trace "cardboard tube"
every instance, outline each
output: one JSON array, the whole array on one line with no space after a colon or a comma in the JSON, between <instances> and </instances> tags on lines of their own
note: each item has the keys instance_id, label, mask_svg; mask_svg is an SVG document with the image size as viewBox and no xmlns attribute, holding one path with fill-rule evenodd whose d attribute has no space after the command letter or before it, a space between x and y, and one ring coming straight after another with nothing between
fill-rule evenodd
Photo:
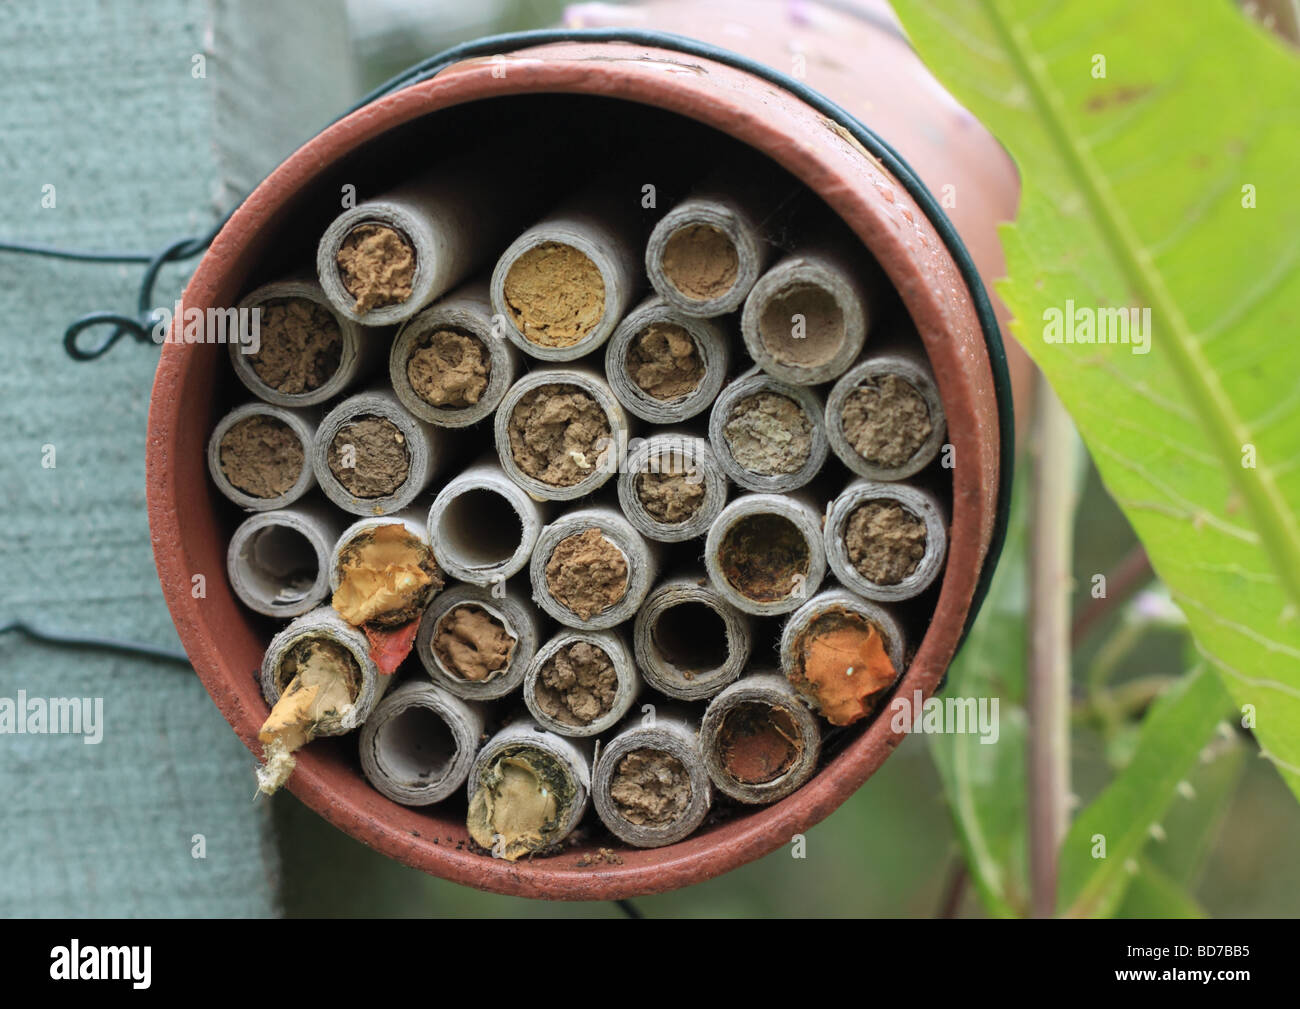
<instances>
[{"instance_id":1,"label":"cardboard tube","mask_svg":"<svg viewBox=\"0 0 1300 1009\"><path fill-rule=\"evenodd\" d=\"M618 478L618 502L630 523L643 535L660 542L681 542L704 534L725 505L729 485L707 441L683 431L667 431L654 434L648 439L633 439ZM659 515L652 514L642 495L642 476L671 476L681 471L685 485L678 488L678 494L693 494L696 487L703 493L688 516L672 522L673 509L686 507L670 494L670 487L656 488L660 497L651 499Z\"/></svg>"},{"instance_id":2,"label":"cardboard tube","mask_svg":"<svg viewBox=\"0 0 1300 1009\"><path fill-rule=\"evenodd\" d=\"M637 611L632 638L637 663L647 684L667 696L689 701L708 699L740 676L748 663L752 646L752 626L748 617L729 603L697 573L674 577L657 585Z\"/></svg>"},{"instance_id":3,"label":"cardboard tube","mask_svg":"<svg viewBox=\"0 0 1300 1009\"><path fill-rule=\"evenodd\" d=\"M332 409L320 423L313 448L312 463L317 481L330 500L351 514L365 516L390 514L406 507L432 480L439 462L443 440L441 430L411 416L401 405L390 388L380 388L352 396ZM358 497L346 488L330 467L330 451L335 438L347 423L371 417L387 420L396 427L406 451L408 470L405 478L393 492L372 497ZM364 458L358 446L352 452L354 467Z\"/></svg>"},{"instance_id":4,"label":"cardboard tube","mask_svg":"<svg viewBox=\"0 0 1300 1009\"><path fill-rule=\"evenodd\" d=\"M227 550L227 573L232 588L243 603L255 612L274 617L290 618L301 616L322 603L329 593L330 556L343 523L335 510L320 501L311 501L289 509L255 513L238 526L232 535Z\"/></svg>"},{"instance_id":5,"label":"cardboard tube","mask_svg":"<svg viewBox=\"0 0 1300 1009\"><path fill-rule=\"evenodd\" d=\"M620 458L629 438L630 428L626 414L603 377L593 369L581 366L567 367L538 367L523 376L508 391L497 411L494 423L494 443L502 467L510 478L538 500L571 500L589 494L607 482L617 471ZM529 393L548 386L559 386L562 393L576 391L584 393L596 402L604 416L609 432L576 452L583 456L577 463L579 471L587 474L573 483L548 483L525 472L517 461L511 439L511 432L520 403ZM548 437L566 435L573 424L570 418L546 422L549 430L542 432Z\"/></svg>"},{"instance_id":6,"label":"cardboard tube","mask_svg":"<svg viewBox=\"0 0 1300 1009\"><path fill-rule=\"evenodd\" d=\"M304 407L323 403L340 395L357 380L370 373L382 349L379 343L359 325L336 310L314 279L293 277L264 285L254 290L241 301L239 308L262 308L258 354L247 354L239 343L229 343L230 360L237 377L257 397L275 405L286 407ZM258 373L257 365L265 352L271 350L271 333L266 315L272 304L286 299L301 299L328 312L337 328L339 340L338 361L332 372L319 385L294 392L283 392L267 383Z\"/></svg>"},{"instance_id":7,"label":"cardboard tube","mask_svg":"<svg viewBox=\"0 0 1300 1009\"><path fill-rule=\"evenodd\" d=\"M705 765L715 786L726 795L746 804L767 804L788 796L812 777L820 755L821 733L815 718L786 679L773 672L754 672L730 685L710 701L700 725L700 745Z\"/></svg>"},{"instance_id":8,"label":"cardboard tube","mask_svg":"<svg viewBox=\"0 0 1300 1009\"><path fill-rule=\"evenodd\" d=\"M639 269L639 226L636 220L637 201L606 183L574 199L524 231L500 255L489 282L493 311L502 317L506 336L526 354L545 361L572 361L602 346L645 285ZM584 260L598 272L603 306L599 315L580 333L582 324L575 323L553 337L528 324L527 313L537 312L541 318L555 314L554 303L563 296L575 298L574 270ZM545 282L548 262L554 262L554 292L533 289L527 302L511 297L512 269L526 269L530 263L542 263L533 276L539 285Z\"/></svg>"},{"instance_id":9,"label":"cardboard tube","mask_svg":"<svg viewBox=\"0 0 1300 1009\"><path fill-rule=\"evenodd\" d=\"M711 584L724 599L743 612L761 616L791 612L815 594L825 575L826 563L820 513L808 495L749 494L737 498L727 505L709 530L705 546L705 563ZM806 547L806 556L800 564L797 557L804 552L799 543Z\"/></svg>"},{"instance_id":10,"label":"cardboard tube","mask_svg":"<svg viewBox=\"0 0 1300 1009\"><path fill-rule=\"evenodd\" d=\"M718 462L732 481L749 490L772 493L784 493L806 485L820 470L829 454L824 424L824 407L819 397L807 387L786 384L754 368L727 385L716 399L709 417L709 438ZM749 398L761 395L777 396L794 403L807 423L806 432L799 432L807 441L807 450L801 461L794 453L800 441L790 427L799 421L762 411L739 410ZM750 467L756 465L774 470L766 473Z\"/></svg>"},{"instance_id":11,"label":"cardboard tube","mask_svg":"<svg viewBox=\"0 0 1300 1009\"><path fill-rule=\"evenodd\" d=\"M657 573L659 561L658 546L649 542L616 509L605 506L592 506L567 513L543 529L531 558L529 572L533 598L547 614L566 626L593 630L610 628L630 618L642 604ZM553 594L551 577L548 573L556 548L565 540L583 535L593 528L598 529L604 542L613 545L627 567L623 594L603 608L584 616ZM586 571L556 570L557 577L567 578L575 584L586 577Z\"/></svg>"},{"instance_id":12,"label":"cardboard tube","mask_svg":"<svg viewBox=\"0 0 1300 1009\"><path fill-rule=\"evenodd\" d=\"M311 412L297 411L258 402L249 402L233 409L219 420L208 441L207 458L209 473L218 490L228 499L248 511L266 511L286 508L304 496L316 484L311 462L311 455L317 420ZM233 485L221 458L223 438L237 425L252 418L260 418L287 429L297 440L301 453L301 466L292 484L281 493L269 496L257 496ZM256 463L260 454L265 462L275 462L275 450L264 447L261 453L254 452L246 461Z\"/></svg>"},{"instance_id":13,"label":"cardboard tube","mask_svg":"<svg viewBox=\"0 0 1300 1009\"><path fill-rule=\"evenodd\" d=\"M849 257L831 248L811 248L783 258L758 280L746 299L741 319L741 332L751 357L765 372L785 382L798 385L813 385L831 381L841 375L861 353L870 321L869 290Z\"/></svg>"},{"instance_id":14,"label":"cardboard tube","mask_svg":"<svg viewBox=\"0 0 1300 1009\"><path fill-rule=\"evenodd\" d=\"M505 581L527 565L547 516L547 511L506 475L493 456L474 464L449 481L437 495L428 513L427 524L431 544L441 566L453 577L472 584L486 586Z\"/></svg>"},{"instance_id":15,"label":"cardboard tube","mask_svg":"<svg viewBox=\"0 0 1300 1009\"><path fill-rule=\"evenodd\" d=\"M946 554L947 536L946 507L936 495L916 487L903 484L856 480L851 483L831 502L824 531L827 560L832 572L845 587L868 599L883 601L901 601L918 595L931 585L942 569ZM922 554L909 574L891 583L871 581L852 561L847 542L851 520L860 507L872 501L895 504L907 515L924 524L924 545ZM888 543L869 543L869 554L878 557L891 548Z\"/></svg>"},{"instance_id":16,"label":"cardboard tube","mask_svg":"<svg viewBox=\"0 0 1300 1009\"><path fill-rule=\"evenodd\" d=\"M316 254L317 273L325 295L341 315L372 327L402 323L484 266L518 226L518 220L536 198L535 191L510 179L513 163L495 153L476 152L473 156L458 157L424 178L398 187L378 198L366 200L340 214L323 233ZM409 294L402 301L357 312L357 299L346 289L337 256L351 233L361 225L377 225L395 231L415 256Z\"/></svg>"},{"instance_id":17,"label":"cardboard tube","mask_svg":"<svg viewBox=\"0 0 1300 1009\"><path fill-rule=\"evenodd\" d=\"M480 281L462 287L420 312L404 324L393 341L389 357L389 376L398 399L413 415L438 427L461 428L479 422L494 411L519 373L520 355L494 324L485 281ZM443 331L450 331L470 338L478 344L487 367L486 384L474 403L465 405L434 405L414 389L408 367L412 358L433 335Z\"/></svg>"},{"instance_id":18,"label":"cardboard tube","mask_svg":"<svg viewBox=\"0 0 1300 1009\"><path fill-rule=\"evenodd\" d=\"M389 799L407 806L425 806L437 803L454 793L467 780L484 727L484 709L460 699L431 683L411 681L393 689L379 702L361 729L359 745L362 770L370 784Z\"/></svg>"},{"instance_id":19,"label":"cardboard tube","mask_svg":"<svg viewBox=\"0 0 1300 1009\"><path fill-rule=\"evenodd\" d=\"M712 786L699 746L698 719L664 704L641 716L633 716L612 740L601 750L593 772L592 801L602 822L622 841L640 848L660 847L686 838L700 826L712 805ZM666 787L688 792L683 804L680 800L662 812L657 808ZM640 767L623 763L629 757Z\"/></svg>"},{"instance_id":20,"label":"cardboard tube","mask_svg":"<svg viewBox=\"0 0 1300 1009\"><path fill-rule=\"evenodd\" d=\"M495 856L513 861L522 856L551 849L576 829L588 806L591 786L591 740L572 740L544 730L527 718L507 725L488 741L476 757L467 785L470 806L466 822L475 841ZM520 776L507 777L507 772L523 770L525 786L532 777L540 790L544 788L554 798L554 815L541 822L543 816L530 816L522 809L532 797L519 788ZM501 827L514 826L511 837L501 832ZM536 828L524 830L519 821L526 818L525 823Z\"/></svg>"},{"instance_id":21,"label":"cardboard tube","mask_svg":"<svg viewBox=\"0 0 1300 1009\"><path fill-rule=\"evenodd\" d=\"M659 298L653 298L641 303L619 324L606 348L605 369L611 389L626 409L641 419L655 423L672 423L688 419L707 409L716 397L728 373L730 361L729 337L718 324L705 319L693 318ZM702 369L696 385L687 392L660 399L638 383L629 356L638 346L638 338L651 329L659 333L666 329L684 331L693 346L698 368Z\"/></svg>"},{"instance_id":22,"label":"cardboard tube","mask_svg":"<svg viewBox=\"0 0 1300 1009\"><path fill-rule=\"evenodd\" d=\"M707 318L728 314L736 310L746 298L770 256L770 247L763 238L760 223L765 215L759 194L744 185L724 184L725 190L719 192L716 179L707 191L691 196L668 211L652 231L645 250L645 266L650 282L659 295L685 315Z\"/></svg>"},{"instance_id":23,"label":"cardboard tube","mask_svg":"<svg viewBox=\"0 0 1300 1009\"><path fill-rule=\"evenodd\" d=\"M533 717L543 728L564 736L587 737L598 735L616 724L625 716L642 689L642 681L623 636L619 632L564 629L540 647L529 664L523 683L523 699ZM545 684L546 667L556 658L571 666L578 660L569 650L584 645L600 651L611 664L614 678L613 695L608 709L586 721L557 695L558 691ZM578 688L579 703L589 703L596 690L587 688L580 680L574 685ZM546 696L550 696L561 714L547 713ZM563 711L568 711L571 721L564 720Z\"/></svg>"},{"instance_id":24,"label":"cardboard tube","mask_svg":"<svg viewBox=\"0 0 1300 1009\"><path fill-rule=\"evenodd\" d=\"M825 413L825 431L830 447L853 473L871 480L901 480L913 476L932 462L947 438L944 408L923 352L897 350L862 361L835 382L828 396ZM893 452L906 452L906 446L915 441L917 447L900 460L869 460L851 444L845 428L845 411L853 394L859 389L875 389L880 398L874 411L860 410L866 420L883 428L879 435L882 446ZM903 426L910 422L911 412L901 412L915 407L918 395L928 416L930 431L922 437L901 438L889 429L894 425Z\"/></svg>"},{"instance_id":25,"label":"cardboard tube","mask_svg":"<svg viewBox=\"0 0 1300 1009\"><path fill-rule=\"evenodd\" d=\"M832 724L845 725L874 714L880 702L904 672L910 651L904 630L889 608L860 598L842 588L832 588L813 597L790 617L783 628L780 645L781 669L794 688ZM878 632L892 670L871 667L872 651L861 635L865 624Z\"/></svg>"},{"instance_id":26,"label":"cardboard tube","mask_svg":"<svg viewBox=\"0 0 1300 1009\"><path fill-rule=\"evenodd\" d=\"M487 701L507 696L520 687L540 641L540 619L536 608L525 595L503 585L488 589L470 585L456 585L436 596L430 603L421 620L415 646L417 656L433 682L456 696L473 701ZM479 672L484 672L485 652L494 642L475 638L484 631L481 619L467 626L453 628L456 610L477 611L499 626L513 640L505 666L487 670L482 679L474 680L462 675L455 658ZM433 645L444 631L448 634L443 647L447 655L445 659Z\"/></svg>"}]
</instances>

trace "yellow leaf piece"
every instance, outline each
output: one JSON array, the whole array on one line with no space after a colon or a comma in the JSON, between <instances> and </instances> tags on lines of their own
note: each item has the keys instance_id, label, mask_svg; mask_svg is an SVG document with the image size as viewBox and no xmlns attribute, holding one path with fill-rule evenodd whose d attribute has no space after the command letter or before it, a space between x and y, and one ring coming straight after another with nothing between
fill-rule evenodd
<instances>
[{"instance_id":1,"label":"yellow leaf piece","mask_svg":"<svg viewBox=\"0 0 1300 1009\"><path fill-rule=\"evenodd\" d=\"M344 551L340 563L340 583L331 600L334 608L350 625L359 626L381 617L384 624L404 623L416 617L426 601L426 591L434 582L436 574L428 547L398 522L380 526L355 538Z\"/></svg>"}]
</instances>

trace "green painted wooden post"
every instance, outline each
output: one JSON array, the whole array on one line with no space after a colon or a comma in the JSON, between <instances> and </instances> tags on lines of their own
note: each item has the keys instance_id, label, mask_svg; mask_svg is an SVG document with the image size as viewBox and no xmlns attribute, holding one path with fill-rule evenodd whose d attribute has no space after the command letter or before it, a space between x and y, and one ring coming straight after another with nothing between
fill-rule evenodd
<instances>
[{"instance_id":1,"label":"green painted wooden post","mask_svg":"<svg viewBox=\"0 0 1300 1009\"><path fill-rule=\"evenodd\" d=\"M343 109L355 95L342 0L263 3L256 0L155 0L126 4L45 0L7 6L0 34L0 238L88 248L156 249L175 237L201 232L296 145ZM102 698L102 741L90 745L79 735L0 734L0 916L241 916L275 914L279 874L267 803L254 801L253 762L189 670L172 664L45 646L9 634L0 639L0 703L18 696ZM154 573L145 512L144 457L146 411L157 348L124 340L99 362L75 364L61 350L62 330L74 316L105 307L132 313L141 268L79 264L0 254L0 516L0 623L17 617L55 628L169 644L177 642ZM165 271L154 298L170 305L192 263Z\"/></svg>"}]
</instances>

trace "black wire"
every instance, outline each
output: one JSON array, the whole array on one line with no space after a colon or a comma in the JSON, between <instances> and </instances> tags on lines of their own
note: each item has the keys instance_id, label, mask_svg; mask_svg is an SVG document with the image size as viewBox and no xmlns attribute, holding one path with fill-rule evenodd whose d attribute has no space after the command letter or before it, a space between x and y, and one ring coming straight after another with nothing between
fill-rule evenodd
<instances>
[{"instance_id":1,"label":"black wire","mask_svg":"<svg viewBox=\"0 0 1300 1009\"><path fill-rule=\"evenodd\" d=\"M644 916L640 911L630 900L620 899L613 902L624 914L628 919L642 919Z\"/></svg>"},{"instance_id":2,"label":"black wire","mask_svg":"<svg viewBox=\"0 0 1300 1009\"><path fill-rule=\"evenodd\" d=\"M161 646L112 638L76 634L41 627L19 620L14 620L0 626L0 634L17 633L41 643L65 647L94 649L147 657L191 667L190 659L184 651Z\"/></svg>"},{"instance_id":3,"label":"black wire","mask_svg":"<svg viewBox=\"0 0 1300 1009\"><path fill-rule=\"evenodd\" d=\"M993 532L968 613L961 641L965 640L986 595L1007 534L1014 463L1014 413L1009 372L998 323L975 264L951 221L922 181L891 145L851 114L809 86L755 60L708 43L658 30L617 28L559 29L522 31L491 36L454 46L405 70L366 95L332 122L338 121L382 97L428 79L463 59L487 55L502 55L513 50L552 43L578 41L622 43L672 49L742 70L789 92L831 120L840 124L894 176L920 207L943 240L967 285L982 328L993 375L1000 431L998 502ZM234 213L235 207L205 236L178 240L151 258L139 293L136 319L107 312L93 313L74 322L65 333L65 348L77 361L99 357L124 335L147 341L154 320L149 314L153 283L162 264L193 256L207 247ZM141 262L138 254L93 253L0 242L0 249L82 261ZM79 349L76 337L91 325L114 324L114 332L89 351Z\"/></svg>"}]
</instances>

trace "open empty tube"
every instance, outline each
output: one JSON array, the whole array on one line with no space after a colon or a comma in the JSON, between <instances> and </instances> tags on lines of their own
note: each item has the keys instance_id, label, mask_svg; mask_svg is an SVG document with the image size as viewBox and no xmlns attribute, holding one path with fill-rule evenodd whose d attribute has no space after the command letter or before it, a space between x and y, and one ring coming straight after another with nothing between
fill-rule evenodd
<instances>
[{"instance_id":1,"label":"open empty tube","mask_svg":"<svg viewBox=\"0 0 1300 1009\"><path fill-rule=\"evenodd\" d=\"M509 177L513 162L501 152L478 152L445 163L423 178L343 211L327 228L317 247L316 266L323 293L342 315L372 327L402 323L481 268L511 235L536 198L537 188L517 185Z\"/></svg>"},{"instance_id":2,"label":"open empty tube","mask_svg":"<svg viewBox=\"0 0 1300 1009\"><path fill-rule=\"evenodd\" d=\"M914 597L928 588L942 569L946 553L947 537L946 509L935 494L906 484L855 480L831 502L825 527L825 546L829 567L844 586L870 600L899 601Z\"/></svg>"},{"instance_id":3,"label":"open empty tube","mask_svg":"<svg viewBox=\"0 0 1300 1009\"><path fill-rule=\"evenodd\" d=\"M812 598L791 616L783 629L780 646L781 668L792 685L823 716L834 725L847 725L871 715L904 670L908 649L902 627L887 608L860 598L843 589L831 589Z\"/></svg>"},{"instance_id":4,"label":"open empty tube","mask_svg":"<svg viewBox=\"0 0 1300 1009\"><path fill-rule=\"evenodd\" d=\"M483 730L484 716L480 706L466 702L431 683L411 681L393 689L379 702L362 727L359 744L361 765L366 778L379 792L394 801L409 806L424 806L439 802L454 793L467 780Z\"/></svg>"},{"instance_id":5,"label":"open empty tube","mask_svg":"<svg viewBox=\"0 0 1300 1009\"><path fill-rule=\"evenodd\" d=\"M659 432L647 439L633 439L618 479L618 501L629 522L646 537L662 542L680 542L702 535L725 506L728 489L728 483L707 441L685 432Z\"/></svg>"},{"instance_id":6,"label":"open empty tube","mask_svg":"<svg viewBox=\"0 0 1300 1009\"><path fill-rule=\"evenodd\" d=\"M219 492L248 511L261 511L286 508L316 486L310 459L315 431L315 420L310 414L253 401L236 407L219 420L207 444L208 470Z\"/></svg>"},{"instance_id":7,"label":"open empty tube","mask_svg":"<svg viewBox=\"0 0 1300 1009\"><path fill-rule=\"evenodd\" d=\"M698 719L664 705L645 716L636 716L601 750L593 773L592 798L600 819L617 837L634 846L648 848L671 844L688 836L702 823L712 804L712 788L699 746Z\"/></svg>"},{"instance_id":8,"label":"open empty tube","mask_svg":"<svg viewBox=\"0 0 1300 1009\"><path fill-rule=\"evenodd\" d=\"M534 718L546 729L566 736L587 737L598 735L622 720L641 690L642 682L622 634L612 631L593 631L564 629L540 647L529 665L523 684L523 698Z\"/></svg>"},{"instance_id":9,"label":"open empty tube","mask_svg":"<svg viewBox=\"0 0 1300 1009\"><path fill-rule=\"evenodd\" d=\"M327 605L299 617L273 637L264 655L260 671L261 692L272 709L258 736L263 745L264 764L257 771L259 791L271 794L287 780L296 763L294 752L317 737L346 734L362 724L389 686L392 677L380 675L368 652L370 646L364 634L345 622Z\"/></svg>"},{"instance_id":10,"label":"open empty tube","mask_svg":"<svg viewBox=\"0 0 1300 1009\"><path fill-rule=\"evenodd\" d=\"M713 321L689 317L657 297L638 305L618 326L606 349L605 368L610 386L622 404L634 415L655 423L671 423L692 417L707 409L720 390L728 372L730 356L727 334Z\"/></svg>"},{"instance_id":11,"label":"open empty tube","mask_svg":"<svg viewBox=\"0 0 1300 1009\"><path fill-rule=\"evenodd\" d=\"M421 621L415 647L418 658L432 680L456 696L469 700L486 701L506 696L520 687L540 641L540 615L527 597L513 589L496 585L492 590L470 585L457 585L433 598Z\"/></svg>"},{"instance_id":12,"label":"open empty tube","mask_svg":"<svg viewBox=\"0 0 1300 1009\"><path fill-rule=\"evenodd\" d=\"M227 572L232 588L243 603L256 612L275 617L291 618L299 616L320 605L328 595L330 558L343 524L336 512L318 500L282 510L255 513L238 526L232 535L227 552Z\"/></svg>"},{"instance_id":13,"label":"open empty tube","mask_svg":"<svg viewBox=\"0 0 1300 1009\"><path fill-rule=\"evenodd\" d=\"M283 407L301 407L323 403L336 397L371 370L381 349L359 325L336 311L313 278L292 278L260 286L240 301L240 309L260 309L258 351L249 355L241 344L229 343L230 359L236 375L249 390L263 400Z\"/></svg>"},{"instance_id":14,"label":"open empty tube","mask_svg":"<svg viewBox=\"0 0 1300 1009\"><path fill-rule=\"evenodd\" d=\"M492 414L519 372L519 352L495 330L485 282L480 281L463 287L418 313L403 325L392 344L389 359L389 376L398 399L414 416L440 427L459 428L469 426Z\"/></svg>"},{"instance_id":15,"label":"open empty tube","mask_svg":"<svg viewBox=\"0 0 1300 1009\"><path fill-rule=\"evenodd\" d=\"M790 385L754 369L727 385L716 399L709 417L709 438L720 466L732 481L747 489L761 492L784 493L806 485L820 471L829 453L824 426L824 406L816 394L806 387Z\"/></svg>"},{"instance_id":16,"label":"open empty tube","mask_svg":"<svg viewBox=\"0 0 1300 1009\"><path fill-rule=\"evenodd\" d=\"M486 743L476 758L467 785L469 800L467 827L473 840L496 856L510 861L554 847L575 829L589 805L592 743L588 740L570 740L541 728L526 718L507 725Z\"/></svg>"},{"instance_id":17,"label":"open empty tube","mask_svg":"<svg viewBox=\"0 0 1300 1009\"><path fill-rule=\"evenodd\" d=\"M637 612L633 633L633 645L637 663L648 685L671 697L691 701L709 698L740 676L750 659L752 633L749 619L695 574L671 578L656 586Z\"/></svg>"},{"instance_id":18,"label":"open empty tube","mask_svg":"<svg viewBox=\"0 0 1300 1009\"><path fill-rule=\"evenodd\" d=\"M313 448L312 463L317 481L330 500L352 514L365 516L390 514L407 507L432 479L439 461L442 431L408 414L389 387L356 394L333 408L320 423Z\"/></svg>"},{"instance_id":19,"label":"open empty tube","mask_svg":"<svg viewBox=\"0 0 1300 1009\"><path fill-rule=\"evenodd\" d=\"M605 183L575 199L524 231L501 255L492 273L490 287L493 310L504 319L505 335L526 354L548 361L571 361L603 345L645 284L639 272L639 227L635 216L636 200Z\"/></svg>"},{"instance_id":20,"label":"open empty tube","mask_svg":"<svg viewBox=\"0 0 1300 1009\"><path fill-rule=\"evenodd\" d=\"M710 528L705 545L705 562L711 584L723 598L742 611L761 616L785 613L796 609L816 592L824 577L826 565L820 514L806 495L749 494L731 501Z\"/></svg>"},{"instance_id":21,"label":"open empty tube","mask_svg":"<svg viewBox=\"0 0 1300 1009\"><path fill-rule=\"evenodd\" d=\"M746 804L770 803L791 794L813 775L819 758L821 735L815 718L786 679L772 672L755 672L728 686L709 703L700 726L700 748L711 779L718 790Z\"/></svg>"},{"instance_id":22,"label":"open empty tube","mask_svg":"<svg viewBox=\"0 0 1300 1009\"><path fill-rule=\"evenodd\" d=\"M536 498L548 500L571 500L591 493L610 479L618 469L619 458L629 439L629 426L625 412L601 375L588 367L540 367L525 374L510 388L497 410L494 423L494 442L500 462L508 476Z\"/></svg>"},{"instance_id":23,"label":"open empty tube","mask_svg":"<svg viewBox=\"0 0 1300 1009\"><path fill-rule=\"evenodd\" d=\"M770 193L760 193L758 189L737 178L717 178L667 212L651 232L645 251L645 269L653 287L663 298L688 316L713 317L736 311L756 282L769 256L769 247L762 235L760 223L765 215L764 196L770 201Z\"/></svg>"},{"instance_id":24,"label":"open empty tube","mask_svg":"<svg viewBox=\"0 0 1300 1009\"><path fill-rule=\"evenodd\" d=\"M826 437L833 452L857 475L874 480L900 480L915 475L938 455L947 433L943 405L923 353L899 350L873 357L854 366L835 383L827 398L825 417Z\"/></svg>"},{"instance_id":25,"label":"open empty tube","mask_svg":"<svg viewBox=\"0 0 1300 1009\"><path fill-rule=\"evenodd\" d=\"M543 529L531 558L529 573L533 597L545 612L567 626L585 629L610 628L630 618L643 603L658 570L658 546L649 542L615 509L602 505L570 511Z\"/></svg>"},{"instance_id":26,"label":"open empty tube","mask_svg":"<svg viewBox=\"0 0 1300 1009\"><path fill-rule=\"evenodd\" d=\"M446 484L436 497L428 513L428 527L430 540L440 564L453 577L477 585L490 585L505 581L527 565L547 516L544 508L506 475L493 456L469 467Z\"/></svg>"},{"instance_id":27,"label":"open empty tube","mask_svg":"<svg viewBox=\"0 0 1300 1009\"><path fill-rule=\"evenodd\" d=\"M862 352L869 323L868 290L852 260L838 251L824 248L804 250L781 260L759 278L747 297L741 320L741 330L748 352L765 372L791 384L812 385L831 381L840 376Z\"/></svg>"}]
</instances>

